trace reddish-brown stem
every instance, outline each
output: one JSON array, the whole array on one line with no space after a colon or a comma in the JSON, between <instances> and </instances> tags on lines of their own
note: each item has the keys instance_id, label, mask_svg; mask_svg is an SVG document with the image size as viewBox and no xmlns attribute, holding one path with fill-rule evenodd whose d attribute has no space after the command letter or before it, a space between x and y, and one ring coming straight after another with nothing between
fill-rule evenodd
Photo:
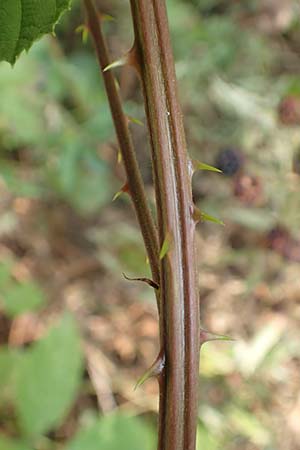
<instances>
[{"instance_id":1,"label":"reddish-brown stem","mask_svg":"<svg viewBox=\"0 0 300 450\"><path fill-rule=\"evenodd\" d=\"M191 184L182 117L176 91L176 80L165 4L164 0L131 0L131 4L135 33L135 50L138 55L151 143L160 245L168 238L170 242L170 249L161 261L160 276L161 305L160 324L161 345L165 352L165 369L160 384L159 439L158 450L195 450L196 439L198 392L199 348L199 302L196 283L194 239L195 229Z\"/></svg>"},{"instance_id":2,"label":"reddish-brown stem","mask_svg":"<svg viewBox=\"0 0 300 450\"><path fill-rule=\"evenodd\" d=\"M92 36L94 43L97 57L103 77L118 140L123 159L127 177L127 182L143 237L151 268L153 279L156 283L159 283L159 267L158 258L159 250L157 232L146 197L144 186L136 158L131 137L128 128L128 120L123 111L121 100L112 71L102 71L111 63L106 43L100 26L99 15L94 5L93 0L84 0L87 21L87 25Z\"/></svg>"},{"instance_id":3,"label":"reddish-brown stem","mask_svg":"<svg viewBox=\"0 0 300 450\"><path fill-rule=\"evenodd\" d=\"M159 279L160 309L160 332L161 350L164 355L163 373L159 375L160 393L158 450L194 450L196 443L200 333L199 318L199 302L196 283L194 236L195 232L194 208L192 199L191 184L182 118L176 91L176 80L165 5L164 0L131 0L131 4L135 33L135 44L132 52L142 83L151 145L158 223L159 245L165 248L158 266L158 246L151 216L145 219L145 196L127 127L127 122L122 110L120 98L116 88L114 78L110 71L105 72L104 79L127 173L129 186L136 209L149 257L155 283ZM106 47L92 0L84 0L87 13L88 25L94 40L97 54L102 70L110 64Z\"/></svg>"}]
</instances>

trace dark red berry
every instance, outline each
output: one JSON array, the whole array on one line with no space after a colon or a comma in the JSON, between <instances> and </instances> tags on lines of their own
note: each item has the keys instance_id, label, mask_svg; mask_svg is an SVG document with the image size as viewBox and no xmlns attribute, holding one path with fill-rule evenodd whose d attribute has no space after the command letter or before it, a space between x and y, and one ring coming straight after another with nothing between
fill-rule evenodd
<instances>
[{"instance_id":1,"label":"dark red berry","mask_svg":"<svg viewBox=\"0 0 300 450\"><path fill-rule=\"evenodd\" d=\"M277 226L271 230L270 231L267 235L266 239L266 243L267 247L283 255L290 238L290 234L288 230L285 228L281 226Z\"/></svg>"},{"instance_id":2,"label":"dark red berry","mask_svg":"<svg viewBox=\"0 0 300 450\"><path fill-rule=\"evenodd\" d=\"M216 158L215 166L221 170L222 170L223 174L228 176L232 176L236 174L243 167L244 161L244 157L241 152L235 149L228 148L220 150Z\"/></svg>"},{"instance_id":3,"label":"dark red berry","mask_svg":"<svg viewBox=\"0 0 300 450\"><path fill-rule=\"evenodd\" d=\"M300 262L300 241L291 236L288 230L281 226L277 226L271 230L268 234L266 239L266 243L267 247L279 254L286 259L293 262Z\"/></svg>"},{"instance_id":4,"label":"dark red berry","mask_svg":"<svg viewBox=\"0 0 300 450\"><path fill-rule=\"evenodd\" d=\"M287 260L294 262L300 262L300 242L297 240L293 238L290 238L287 243L282 254Z\"/></svg>"},{"instance_id":5,"label":"dark red berry","mask_svg":"<svg viewBox=\"0 0 300 450\"><path fill-rule=\"evenodd\" d=\"M283 98L278 108L278 114L280 122L285 125L300 125L300 96L294 96L290 95L284 98Z\"/></svg>"},{"instance_id":6,"label":"dark red berry","mask_svg":"<svg viewBox=\"0 0 300 450\"><path fill-rule=\"evenodd\" d=\"M261 181L259 177L251 175L245 174L241 174L236 177L233 185L234 195L243 203L249 205L255 205L257 206L261 204L263 200L263 190Z\"/></svg>"}]
</instances>

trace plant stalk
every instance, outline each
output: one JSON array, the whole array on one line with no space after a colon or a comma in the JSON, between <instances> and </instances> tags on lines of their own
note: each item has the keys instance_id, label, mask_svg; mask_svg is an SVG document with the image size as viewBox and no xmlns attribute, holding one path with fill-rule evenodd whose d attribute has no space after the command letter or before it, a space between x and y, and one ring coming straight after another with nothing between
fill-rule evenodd
<instances>
[{"instance_id":1,"label":"plant stalk","mask_svg":"<svg viewBox=\"0 0 300 450\"><path fill-rule=\"evenodd\" d=\"M195 234L194 207L191 188L191 176L188 169L188 162L182 116L178 100L175 71L169 32L165 0L130 0L135 33L135 52L138 58L140 75L142 83L152 152L160 247L168 239L170 248L161 261L160 272L161 311L160 316L160 334L161 346L165 353L165 368L160 380L159 433L158 450L195 450L197 422L200 330L199 300L196 279L196 266L194 238Z\"/></svg>"},{"instance_id":2,"label":"plant stalk","mask_svg":"<svg viewBox=\"0 0 300 450\"><path fill-rule=\"evenodd\" d=\"M93 39L98 61L104 80L105 87L118 140L120 149L126 172L129 191L135 210L141 230L145 245L154 282L159 284L159 249L157 231L147 200L144 186L136 158L131 136L128 127L128 120L123 111L121 100L112 71L102 71L111 63L106 43L101 29L99 15L94 5L93 0L83 0L85 6L87 25Z\"/></svg>"},{"instance_id":3,"label":"plant stalk","mask_svg":"<svg viewBox=\"0 0 300 450\"><path fill-rule=\"evenodd\" d=\"M163 371L159 377L160 393L158 450L195 450L197 422L198 392L199 350L200 345L199 304L196 279L196 269L194 238L195 232L194 206L192 198L191 181L182 117L177 95L176 79L165 4L164 0L131 0L131 5L135 34L134 50L131 54L139 68L139 74L142 82L151 147L157 210L159 245L156 236L156 231L151 214L148 210L143 186L125 116L122 109L120 97L115 85L114 77L110 71L104 72L104 80L128 178L129 187L136 210L150 261L154 281L159 282L160 306L160 341L165 363ZM93 37L100 66L102 70L110 64L106 46L92 0L84 0L89 29ZM167 248L158 265L159 247L163 248L167 241Z\"/></svg>"}]
</instances>

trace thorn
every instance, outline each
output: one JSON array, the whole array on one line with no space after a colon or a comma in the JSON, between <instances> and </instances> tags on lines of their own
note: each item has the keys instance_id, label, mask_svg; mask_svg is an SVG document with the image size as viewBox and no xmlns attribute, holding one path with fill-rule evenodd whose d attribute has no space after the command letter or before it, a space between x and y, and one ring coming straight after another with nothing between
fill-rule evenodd
<instances>
[{"instance_id":1,"label":"thorn","mask_svg":"<svg viewBox=\"0 0 300 450\"><path fill-rule=\"evenodd\" d=\"M202 212L201 215L201 220L204 221L209 221L214 223L219 224L224 226L225 225L223 221L217 218L206 213Z\"/></svg>"},{"instance_id":2,"label":"thorn","mask_svg":"<svg viewBox=\"0 0 300 450\"><path fill-rule=\"evenodd\" d=\"M126 55L106 66L103 70L103 72L106 72L112 69L123 66L127 64L129 64L128 57L128 55Z\"/></svg>"},{"instance_id":3,"label":"thorn","mask_svg":"<svg viewBox=\"0 0 300 450\"><path fill-rule=\"evenodd\" d=\"M139 378L134 388L134 390L135 390L143 384L144 384L144 382L153 377L158 377L162 373L165 366L165 356L164 352L161 351L156 359L149 369Z\"/></svg>"},{"instance_id":4,"label":"thorn","mask_svg":"<svg viewBox=\"0 0 300 450\"><path fill-rule=\"evenodd\" d=\"M128 121L141 126L144 126L144 123L138 119L133 117L134 116L127 115L127 117Z\"/></svg>"},{"instance_id":5,"label":"thorn","mask_svg":"<svg viewBox=\"0 0 300 450\"><path fill-rule=\"evenodd\" d=\"M200 346L207 342L216 340L227 341L234 341L235 339L225 335L219 335L211 333L205 330L200 328Z\"/></svg>"},{"instance_id":6,"label":"thorn","mask_svg":"<svg viewBox=\"0 0 300 450\"><path fill-rule=\"evenodd\" d=\"M119 164L121 163L123 159L122 154L120 149L118 149L117 159L117 163Z\"/></svg>"},{"instance_id":7,"label":"thorn","mask_svg":"<svg viewBox=\"0 0 300 450\"><path fill-rule=\"evenodd\" d=\"M112 200L113 201L117 200L123 193L129 193L129 188L128 183L125 183L121 189L121 190L118 191L114 196Z\"/></svg>"},{"instance_id":8,"label":"thorn","mask_svg":"<svg viewBox=\"0 0 300 450\"><path fill-rule=\"evenodd\" d=\"M130 50L123 56L119 59L113 62L106 66L103 70L103 72L105 72L112 69L126 65L127 65L134 67L139 73L140 71L140 66L135 44L134 44Z\"/></svg>"},{"instance_id":9,"label":"thorn","mask_svg":"<svg viewBox=\"0 0 300 450\"><path fill-rule=\"evenodd\" d=\"M112 15L102 13L98 13L99 20L103 22L107 22L116 21L115 17L111 16Z\"/></svg>"},{"instance_id":10,"label":"thorn","mask_svg":"<svg viewBox=\"0 0 300 450\"><path fill-rule=\"evenodd\" d=\"M89 28L86 26L88 25L83 24L79 25L75 30L75 33L79 33L82 32L85 28Z\"/></svg>"},{"instance_id":11,"label":"thorn","mask_svg":"<svg viewBox=\"0 0 300 450\"><path fill-rule=\"evenodd\" d=\"M191 160L190 164L191 163L193 170L194 171L200 170L217 172L219 173L223 173L222 170L219 169L215 167L202 162L198 160Z\"/></svg>"},{"instance_id":12,"label":"thorn","mask_svg":"<svg viewBox=\"0 0 300 450\"><path fill-rule=\"evenodd\" d=\"M219 224L224 226L225 225L223 221L213 216L201 211L199 208L195 207L193 209L192 216L194 220L197 224L199 222L209 221L214 223Z\"/></svg>"},{"instance_id":13,"label":"thorn","mask_svg":"<svg viewBox=\"0 0 300 450\"><path fill-rule=\"evenodd\" d=\"M87 25L83 24L81 24L76 28L75 33L82 33L82 41L85 45L86 44L88 39L89 33L89 29Z\"/></svg>"},{"instance_id":14,"label":"thorn","mask_svg":"<svg viewBox=\"0 0 300 450\"><path fill-rule=\"evenodd\" d=\"M169 232L168 232L161 247L160 253L159 255L159 259L162 260L166 255L170 249L171 247L172 238Z\"/></svg>"},{"instance_id":15,"label":"thorn","mask_svg":"<svg viewBox=\"0 0 300 450\"><path fill-rule=\"evenodd\" d=\"M120 85L117 79L115 78L114 77L115 86L117 91L119 92L120 90Z\"/></svg>"},{"instance_id":16,"label":"thorn","mask_svg":"<svg viewBox=\"0 0 300 450\"><path fill-rule=\"evenodd\" d=\"M191 180L193 176L195 170L194 169L194 164L192 159L188 158L188 170Z\"/></svg>"},{"instance_id":17,"label":"thorn","mask_svg":"<svg viewBox=\"0 0 300 450\"><path fill-rule=\"evenodd\" d=\"M112 200L113 202L119 198L122 194L123 193L121 189L120 191L119 191L113 196Z\"/></svg>"},{"instance_id":18,"label":"thorn","mask_svg":"<svg viewBox=\"0 0 300 450\"><path fill-rule=\"evenodd\" d=\"M154 281L150 279L142 277L143 278L131 278L125 275L127 274L123 273L124 278L129 281L138 281L143 282L147 284L151 287L157 290L159 289L159 284Z\"/></svg>"}]
</instances>

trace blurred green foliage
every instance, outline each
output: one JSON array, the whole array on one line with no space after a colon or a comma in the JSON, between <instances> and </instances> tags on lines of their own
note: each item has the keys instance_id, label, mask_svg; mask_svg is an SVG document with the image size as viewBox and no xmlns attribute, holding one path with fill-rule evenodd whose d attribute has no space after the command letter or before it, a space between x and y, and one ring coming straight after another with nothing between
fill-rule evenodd
<instances>
[{"instance_id":1,"label":"blurred green foliage","mask_svg":"<svg viewBox=\"0 0 300 450\"><path fill-rule=\"evenodd\" d=\"M71 60L63 57L57 42L53 38L45 39L34 46L28 56L20 59L13 70L3 62L0 69L0 82L3 89L1 99L0 114L1 176L14 195L59 198L66 200L81 213L93 213L110 200L114 190L109 167L101 157L97 149L112 136L112 123L103 91L99 87L99 79L95 70L96 64L92 55L77 53ZM28 153L30 172L22 175L22 165L14 162L14 155L19 152ZM83 74L82 67L86 68Z\"/></svg>"},{"instance_id":2,"label":"blurred green foliage","mask_svg":"<svg viewBox=\"0 0 300 450\"><path fill-rule=\"evenodd\" d=\"M69 317L65 316L56 327L51 330L47 336L39 340L31 349L26 351L18 371L16 387L16 405L21 427L25 434L33 437L44 433L60 423L73 401L80 383L82 364L81 350L79 336L73 320Z\"/></svg>"},{"instance_id":3,"label":"blurred green foliage","mask_svg":"<svg viewBox=\"0 0 300 450\"><path fill-rule=\"evenodd\" d=\"M20 438L33 445L37 438L61 422L74 400L81 380L82 366L82 355L79 334L73 318L66 314L50 331L48 335L33 344L29 349L21 350L16 350L12 348L1 348L0 355L2 402L7 406L13 401L15 405L18 423L21 431Z\"/></svg>"},{"instance_id":4,"label":"blurred green foliage","mask_svg":"<svg viewBox=\"0 0 300 450\"><path fill-rule=\"evenodd\" d=\"M3 307L9 317L17 316L28 311L34 311L42 307L45 303L44 294L36 284L30 281L22 282L20 283L15 281L11 275L11 268L9 262L0 263L0 295L1 297L0 304L3 303Z\"/></svg>"},{"instance_id":5,"label":"blurred green foliage","mask_svg":"<svg viewBox=\"0 0 300 450\"><path fill-rule=\"evenodd\" d=\"M104 417L99 420L95 420L85 429L79 432L66 448L66 450L80 450L84 448L91 450L98 450L100 444L102 449L113 450L118 450L121 445L124 450L139 450L142 448L146 450L152 450L155 445L155 438L153 432L140 419L132 417L123 413L115 413Z\"/></svg>"}]
</instances>

